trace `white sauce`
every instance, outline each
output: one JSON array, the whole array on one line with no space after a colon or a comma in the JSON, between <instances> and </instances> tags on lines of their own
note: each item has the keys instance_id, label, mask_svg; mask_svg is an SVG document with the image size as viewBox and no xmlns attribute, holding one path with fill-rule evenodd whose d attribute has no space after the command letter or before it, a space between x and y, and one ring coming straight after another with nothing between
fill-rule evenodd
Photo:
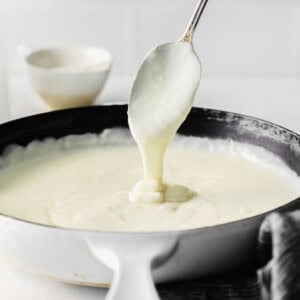
<instances>
[{"instance_id":1,"label":"white sauce","mask_svg":"<svg viewBox=\"0 0 300 300\"><path fill-rule=\"evenodd\" d=\"M128 193L143 171L140 161L138 151L128 131L120 130L107 130L100 136L89 134L78 136L71 136L58 140L49 139L43 142L34 142L25 147L11 147L0 161L0 211L5 214L33 222L70 228L79 228L114 231L162 231L194 228L234 221L261 213L285 204L300 195L300 178L277 157L261 148L238 143L232 141L177 137L167 150L164 169L165 183L174 186L167 193L165 202L158 204L128 201ZM175 188L179 182L195 193L190 201L182 202L182 197Z\"/></svg>"},{"instance_id":2,"label":"white sauce","mask_svg":"<svg viewBox=\"0 0 300 300\"><path fill-rule=\"evenodd\" d=\"M137 183L130 195L130 199L135 202L160 203L164 201L164 194L174 193L174 191L168 191L168 187L163 184L163 160L165 151L168 144L174 136L177 130L186 117L192 106L195 93L199 84L201 73L201 68L199 60L193 49L192 44L184 42L176 42L162 45L153 50L146 58L141 67L135 80L131 94L128 113L130 129L139 147L143 161L144 171L144 179ZM183 201L188 200L192 192L184 187L177 186L176 192L186 196Z\"/></svg>"}]
</instances>

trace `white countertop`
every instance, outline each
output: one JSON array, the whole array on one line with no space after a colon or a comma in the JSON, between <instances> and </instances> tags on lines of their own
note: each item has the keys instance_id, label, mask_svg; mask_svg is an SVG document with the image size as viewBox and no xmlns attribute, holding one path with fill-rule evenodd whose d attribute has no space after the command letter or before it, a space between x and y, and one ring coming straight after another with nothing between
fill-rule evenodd
<instances>
[{"instance_id":1,"label":"white countertop","mask_svg":"<svg viewBox=\"0 0 300 300\"><path fill-rule=\"evenodd\" d=\"M85 287L62 283L49 279L33 276L19 270L15 267L4 261L0 261L0 298L4 300L70 300L103 300L106 293L106 289Z\"/></svg>"},{"instance_id":2,"label":"white countertop","mask_svg":"<svg viewBox=\"0 0 300 300\"><path fill-rule=\"evenodd\" d=\"M220 77L208 78L204 77L202 81L196 100L196 105L233 111L252 115L272 121L294 130L300 132L300 120L299 116L300 102L300 78L283 77L271 78L251 78L247 77L241 78L224 78ZM36 277L17 270L16 268L3 261L0 261L0 298L7 300L18 300L22 299L39 300L69 300L83 300L104 299L105 289L82 287L56 282L52 280ZM21 76L13 78L10 82L10 106L11 118L15 118L40 112L47 111L47 107L43 103L33 92L28 82ZM127 102L132 79L123 77L112 77L108 83L102 96L98 99L97 103Z\"/></svg>"}]
</instances>

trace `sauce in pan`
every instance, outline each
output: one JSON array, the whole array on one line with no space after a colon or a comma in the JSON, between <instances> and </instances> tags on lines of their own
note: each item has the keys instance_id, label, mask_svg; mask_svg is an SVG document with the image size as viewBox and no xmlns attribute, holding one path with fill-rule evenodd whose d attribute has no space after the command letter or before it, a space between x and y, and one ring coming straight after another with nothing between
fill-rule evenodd
<instances>
[{"instance_id":1,"label":"sauce in pan","mask_svg":"<svg viewBox=\"0 0 300 300\"><path fill-rule=\"evenodd\" d=\"M11 147L2 158L0 170L0 212L9 215L34 222L65 227L115 231L161 231L193 228L219 224L252 216L280 206L300 195L300 178L277 157L261 148L230 141L176 136L166 152L164 168L164 182L167 187L163 203L148 203L137 201L129 201L129 194L133 186L143 174L143 168L139 156L138 149L127 130L113 129L104 131L101 135L93 135L71 136L57 140L49 139L43 142L34 142L26 147ZM186 187L187 193L178 187L178 183Z\"/></svg>"}]
</instances>

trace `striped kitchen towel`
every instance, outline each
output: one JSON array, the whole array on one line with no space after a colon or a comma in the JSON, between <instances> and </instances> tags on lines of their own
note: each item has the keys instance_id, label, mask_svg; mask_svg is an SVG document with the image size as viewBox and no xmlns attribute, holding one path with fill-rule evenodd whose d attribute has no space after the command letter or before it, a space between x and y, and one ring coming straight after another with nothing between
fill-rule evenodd
<instances>
[{"instance_id":1,"label":"striped kitchen towel","mask_svg":"<svg viewBox=\"0 0 300 300\"><path fill-rule=\"evenodd\" d=\"M300 300L300 210L289 213L271 213L263 222L260 229L258 239L258 255L261 267L256 273L249 271L227 274L217 278L214 278L158 285L158 289L162 300L258 300L262 299L267 300Z\"/></svg>"},{"instance_id":2,"label":"striped kitchen towel","mask_svg":"<svg viewBox=\"0 0 300 300\"><path fill-rule=\"evenodd\" d=\"M300 211L294 211L294 212L282 214L274 213L267 217L261 226L259 236L259 248L258 252L263 266L258 272L258 278L262 288L262 292L264 299L281 300L300 300Z\"/></svg>"}]
</instances>

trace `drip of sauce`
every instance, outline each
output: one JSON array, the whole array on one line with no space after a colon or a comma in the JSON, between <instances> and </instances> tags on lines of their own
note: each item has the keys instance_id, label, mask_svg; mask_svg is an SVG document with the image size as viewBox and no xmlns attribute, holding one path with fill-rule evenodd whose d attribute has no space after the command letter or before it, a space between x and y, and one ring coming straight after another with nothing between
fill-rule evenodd
<instances>
[{"instance_id":1,"label":"drip of sauce","mask_svg":"<svg viewBox=\"0 0 300 300\"><path fill-rule=\"evenodd\" d=\"M137 202L160 203L164 201L174 201L175 198L180 202L190 199L193 193L188 188L179 185L175 186L167 186L163 181L163 162L164 156L167 146L174 136L177 130L184 120L191 109L195 93L199 84L201 73L201 66L198 58L193 49L192 44L185 42L177 42L161 45L154 49L146 58L139 70L132 89L128 112L128 119L131 132L138 145L142 158L144 170L144 178L135 185L129 196L131 201Z\"/></svg>"}]
</instances>

